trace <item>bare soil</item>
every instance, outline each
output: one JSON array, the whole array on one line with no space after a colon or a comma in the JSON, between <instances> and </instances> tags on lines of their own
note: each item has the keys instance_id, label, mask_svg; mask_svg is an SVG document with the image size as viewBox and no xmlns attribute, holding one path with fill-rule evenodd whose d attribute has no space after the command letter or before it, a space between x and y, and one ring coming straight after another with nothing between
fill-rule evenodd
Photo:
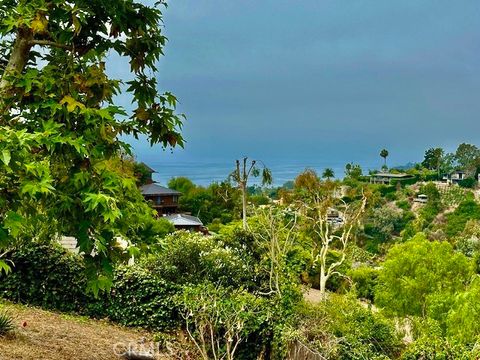
<instances>
[{"instance_id":1,"label":"bare soil","mask_svg":"<svg viewBox=\"0 0 480 360\"><path fill-rule=\"evenodd\" d=\"M106 321L97 321L82 317L49 312L37 308L15 305L8 303L0 303L0 309L5 310L12 315L17 329L12 333L0 339L0 360L47 360L51 359L62 360L107 360L120 359L122 354L130 343L134 347L144 343L149 343L153 337L151 333L126 328L112 324Z\"/></svg>"}]
</instances>

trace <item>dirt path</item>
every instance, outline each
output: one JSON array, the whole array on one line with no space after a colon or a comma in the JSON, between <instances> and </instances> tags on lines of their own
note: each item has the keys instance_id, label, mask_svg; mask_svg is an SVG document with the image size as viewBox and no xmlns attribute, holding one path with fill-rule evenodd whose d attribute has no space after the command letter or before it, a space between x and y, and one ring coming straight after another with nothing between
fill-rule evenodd
<instances>
[{"instance_id":1,"label":"dirt path","mask_svg":"<svg viewBox=\"0 0 480 360\"><path fill-rule=\"evenodd\" d=\"M315 304L320 302L322 297L321 298L321 294L320 290L312 288L306 288L303 293L304 300L311 303Z\"/></svg>"}]
</instances>

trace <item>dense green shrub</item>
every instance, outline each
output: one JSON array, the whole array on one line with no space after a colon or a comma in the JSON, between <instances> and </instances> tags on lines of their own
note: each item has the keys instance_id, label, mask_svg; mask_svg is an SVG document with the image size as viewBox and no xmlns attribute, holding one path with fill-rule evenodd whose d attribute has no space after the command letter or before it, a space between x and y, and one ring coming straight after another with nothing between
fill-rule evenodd
<instances>
[{"instance_id":1,"label":"dense green shrub","mask_svg":"<svg viewBox=\"0 0 480 360\"><path fill-rule=\"evenodd\" d=\"M178 232L165 238L161 251L144 261L144 266L157 276L175 284L200 283L206 280L231 286L247 285L252 278L251 271L255 265L250 263L247 256L243 256L232 246L227 246L218 238L204 236L200 234L194 234L187 232Z\"/></svg>"},{"instance_id":2,"label":"dense green shrub","mask_svg":"<svg viewBox=\"0 0 480 360\"><path fill-rule=\"evenodd\" d=\"M364 231L366 235L379 240L381 242L385 242L391 240L393 236L398 235L405 225L403 215L403 211L384 206L371 210L368 219L368 221L365 225Z\"/></svg>"},{"instance_id":3,"label":"dense green shrub","mask_svg":"<svg viewBox=\"0 0 480 360\"><path fill-rule=\"evenodd\" d=\"M407 348L400 358L403 360L440 360L478 359L480 352L469 346L440 337L425 336L418 339L407 347Z\"/></svg>"},{"instance_id":4,"label":"dense green shrub","mask_svg":"<svg viewBox=\"0 0 480 360\"><path fill-rule=\"evenodd\" d=\"M368 266L363 265L355 269L351 269L348 274L355 286L356 293L359 298L365 299L373 301L374 297L375 288L377 281L379 270L373 268Z\"/></svg>"},{"instance_id":5,"label":"dense green shrub","mask_svg":"<svg viewBox=\"0 0 480 360\"><path fill-rule=\"evenodd\" d=\"M476 179L472 177L471 178L467 178L460 181L458 184L461 187L470 189L474 189L478 183Z\"/></svg>"},{"instance_id":6,"label":"dense green shrub","mask_svg":"<svg viewBox=\"0 0 480 360\"><path fill-rule=\"evenodd\" d=\"M395 356L400 351L400 342L396 335L393 323L359 304L357 299L343 295L330 294L327 300L316 305L303 304L298 310L294 334L294 338L302 342L311 349L320 353L329 359L387 359Z\"/></svg>"},{"instance_id":7,"label":"dense green shrub","mask_svg":"<svg viewBox=\"0 0 480 360\"><path fill-rule=\"evenodd\" d=\"M101 293L99 299L86 292L87 282L82 258L65 250L57 243L50 244L34 244L20 248L8 255L8 259L14 262L11 273L7 275L2 275L0 283L0 297L21 303L39 306L48 309L70 312L75 312L96 317L109 317L113 320L129 326L141 326L153 329L164 329L175 325L178 319L171 301L171 296L177 291L174 286L148 272L137 265L129 267L121 267L116 270L111 291L107 293Z\"/></svg>"},{"instance_id":8,"label":"dense green shrub","mask_svg":"<svg viewBox=\"0 0 480 360\"><path fill-rule=\"evenodd\" d=\"M57 243L31 243L16 249L7 255L7 259L13 263L12 272L6 275L0 274L0 297L19 303L24 303L67 312L73 311L83 313L103 313L102 306L90 295L86 293L87 283L84 266L81 258L65 250Z\"/></svg>"},{"instance_id":9,"label":"dense green shrub","mask_svg":"<svg viewBox=\"0 0 480 360\"><path fill-rule=\"evenodd\" d=\"M204 224L210 224L214 219L218 219L224 224L239 218L241 202L239 189L233 186L227 181L219 183L211 183L208 187L196 186L190 179L183 177L171 178L168 184L169 188L182 192L182 195L179 200L179 204L180 210L194 214L200 218Z\"/></svg>"},{"instance_id":10,"label":"dense green shrub","mask_svg":"<svg viewBox=\"0 0 480 360\"><path fill-rule=\"evenodd\" d=\"M420 187L419 192L421 194L427 195L429 201L438 201L441 199L441 195L437 187L434 183L430 182L428 182L428 183Z\"/></svg>"},{"instance_id":11,"label":"dense green shrub","mask_svg":"<svg viewBox=\"0 0 480 360\"><path fill-rule=\"evenodd\" d=\"M388 195L387 194L395 194L396 190L397 192L396 186L388 185L380 185L378 188L379 193L384 197ZM394 195L392 196L395 197Z\"/></svg>"},{"instance_id":12,"label":"dense green shrub","mask_svg":"<svg viewBox=\"0 0 480 360\"><path fill-rule=\"evenodd\" d=\"M446 216L447 222L445 230L447 236L452 237L456 236L464 230L466 223L470 220L480 220L480 205L476 201L472 200L465 200L451 213Z\"/></svg>"},{"instance_id":13,"label":"dense green shrub","mask_svg":"<svg viewBox=\"0 0 480 360\"><path fill-rule=\"evenodd\" d=\"M475 343L480 337L480 323L478 320L480 316L480 278L476 277L474 281L470 285L468 290L456 296L455 302L448 315L447 322L447 334L464 343Z\"/></svg>"},{"instance_id":14,"label":"dense green shrub","mask_svg":"<svg viewBox=\"0 0 480 360\"><path fill-rule=\"evenodd\" d=\"M385 194L385 200L389 201L390 202L396 201L398 199L397 194L397 192L389 192Z\"/></svg>"},{"instance_id":15,"label":"dense green shrub","mask_svg":"<svg viewBox=\"0 0 480 360\"><path fill-rule=\"evenodd\" d=\"M370 210L368 216L364 222L363 231L364 238L363 239L365 249L372 253L379 253L383 251L392 244L394 240L401 236L403 237L405 229L413 235L418 231L412 231L408 228L412 226L412 221L415 220L415 215L410 211L406 211L386 206L382 206Z\"/></svg>"},{"instance_id":16,"label":"dense green shrub","mask_svg":"<svg viewBox=\"0 0 480 360\"><path fill-rule=\"evenodd\" d=\"M409 201L407 200L400 200L396 202L397 207L405 211L409 211L411 209L411 205Z\"/></svg>"},{"instance_id":17,"label":"dense green shrub","mask_svg":"<svg viewBox=\"0 0 480 360\"><path fill-rule=\"evenodd\" d=\"M222 227L222 220L218 218L216 218L212 220L212 222L208 225L208 229L211 234L214 233L214 234L219 232Z\"/></svg>"},{"instance_id":18,"label":"dense green shrub","mask_svg":"<svg viewBox=\"0 0 480 360\"><path fill-rule=\"evenodd\" d=\"M417 220L412 220L406 224L404 229L402 230L401 235L403 241L406 241L413 237L417 233L422 230L421 229L421 222Z\"/></svg>"},{"instance_id":19,"label":"dense green shrub","mask_svg":"<svg viewBox=\"0 0 480 360\"><path fill-rule=\"evenodd\" d=\"M427 184L421 187L419 193L427 195L428 199L427 203L423 206L419 212L421 225L421 230L422 230L430 226L438 214L442 211L443 207L441 199L441 195L437 188L435 184L431 183L427 183Z\"/></svg>"},{"instance_id":20,"label":"dense green shrub","mask_svg":"<svg viewBox=\"0 0 480 360\"><path fill-rule=\"evenodd\" d=\"M412 239L404 243L396 245L390 249L380 271L375 296L376 303L380 306L385 307L385 311L398 316L428 316L444 321L455 293L464 290L473 273L473 265L469 259L462 254L455 252L450 244L446 242L428 241L423 233L419 233Z\"/></svg>"},{"instance_id":21,"label":"dense green shrub","mask_svg":"<svg viewBox=\"0 0 480 360\"><path fill-rule=\"evenodd\" d=\"M378 237L369 236L367 232L367 236L364 240L364 245L363 245L366 251L367 251L371 254L379 254L381 251L382 244L386 244ZM368 225L364 227L366 231L372 231L367 227L370 225Z\"/></svg>"},{"instance_id":22,"label":"dense green shrub","mask_svg":"<svg viewBox=\"0 0 480 360\"><path fill-rule=\"evenodd\" d=\"M437 204L429 203L427 203L420 211L420 219L422 222L422 230L428 228L432 223L435 219L438 214L440 213L441 209Z\"/></svg>"},{"instance_id":23,"label":"dense green shrub","mask_svg":"<svg viewBox=\"0 0 480 360\"><path fill-rule=\"evenodd\" d=\"M152 275L150 272L138 266L127 266L121 267L116 270L112 289L106 301L108 305L107 312L110 319L127 326L135 326L157 330L164 330L176 327L179 323L179 317L174 304L173 299L179 288L172 284L162 279Z\"/></svg>"},{"instance_id":24,"label":"dense green shrub","mask_svg":"<svg viewBox=\"0 0 480 360\"><path fill-rule=\"evenodd\" d=\"M173 224L168 220L164 218L153 219L147 217L142 221L144 221L144 225L142 229L138 231L137 238L138 242L143 248L148 245L154 245L158 243L163 238L169 234L175 232L175 228Z\"/></svg>"},{"instance_id":25,"label":"dense green shrub","mask_svg":"<svg viewBox=\"0 0 480 360\"><path fill-rule=\"evenodd\" d=\"M417 183L419 180L418 176L414 176L414 177L410 179L401 180L397 180L395 179L391 181L392 185L396 185L398 184L403 187Z\"/></svg>"}]
</instances>

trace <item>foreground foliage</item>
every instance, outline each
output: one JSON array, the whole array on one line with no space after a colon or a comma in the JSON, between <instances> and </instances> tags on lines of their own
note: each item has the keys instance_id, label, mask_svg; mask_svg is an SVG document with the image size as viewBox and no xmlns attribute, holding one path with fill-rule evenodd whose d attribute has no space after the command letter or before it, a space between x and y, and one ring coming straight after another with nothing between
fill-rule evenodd
<instances>
[{"instance_id":1,"label":"foreground foliage","mask_svg":"<svg viewBox=\"0 0 480 360\"><path fill-rule=\"evenodd\" d=\"M95 292L110 285L113 274L111 264L126 255L114 245L118 236L127 241L129 251L134 253L139 231L144 227L145 214L153 215L137 188L135 178L125 175L121 168L109 165L131 149L119 136L146 136L152 144L161 143L164 147L184 144L180 133L181 117L175 113L176 99L171 93L159 93L155 76L156 64L162 54L166 39L163 34L161 0L154 6L148 6L136 1L82 1L37 0L33 1L1 1L0 6L0 187L0 251L16 246L17 242L52 238L58 234L75 236L85 257L90 289ZM105 61L108 52L130 65L131 80L124 84L107 76ZM115 95L126 94L133 102L134 112L129 114L115 104ZM8 264L2 261L0 267L6 269Z\"/></svg>"},{"instance_id":2,"label":"foreground foliage","mask_svg":"<svg viewBox=\"0 0 480 360\"><path fill-rule=\"evenodd\" d=\"M0 337L6 335L14 330L15 326L13 320L9 314L0 308Z\"/></svg>"},{"instance_id":3,"label":"foreground foliage","mask_svg":"<svg viewBox=\"0 0 480 360\"><path fill-rule=\"evenodd\" d=\"M296 181L285 205L271 204L251 209L246 232L238 221L221 226L217 235L207 236L183 231L167 234L170 230L160 222L151 222L135 235L143 245L134 265L112 267L113 280L111 290L97 298L86 293L85 259L69 254L48 242L19 242L17 248L5 254L5 260L15 263L11 273L2 275L0 286L3 296L22 301L110 319L130 326L139 326L160 331L181 331L202 358L279 359L291 357L322 356L328 359L439 359L475 358L480 331L477 323L479 290L478 269L480 231L474 210L478 205L468 192L455 192L467 196L463 201L450 199L451 191L440 191L432 182L415 188L397 186L373 185L351 182L351 189L329 179L323 181L312 171L306 171ZM334 265L332 272L314 305L302 301L302 285L320 288L321 263L318 259L319 254L325 254L324 268ZM427 203L415 204L411 199L421 193L429 194ZM190 183L176 178L176 186L189 188ZM456 230L453 238L446 235L449 223ZM330 236L327 248L321 241L322 232ZM346 245L341 238L346 224L349 236ZM314 220L321 215L321 223Z\"/></svg>"}]
</instances>

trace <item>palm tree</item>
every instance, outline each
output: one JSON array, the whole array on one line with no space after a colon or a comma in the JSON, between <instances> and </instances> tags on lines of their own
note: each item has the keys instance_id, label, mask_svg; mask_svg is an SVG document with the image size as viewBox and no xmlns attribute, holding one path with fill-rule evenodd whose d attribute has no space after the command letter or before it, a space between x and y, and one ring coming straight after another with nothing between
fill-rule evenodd
<instances>
[{"instance_id":1,"label":"palm tree","mask_svg":"<svg viewBox=\"0 0 480 360\"><path fill-rule=\"evenodd\" d=\"M247 204L247 186L248 180L250 176L257 177L260 175L260 170L257 165L258 162L255 160L251 160L248 164L248 157L244 157L242 163L240 160L236 160L236 169L229 175L238 185L242 193L242 211L243 229L246 230L247 228L247 216L246 212ZM269 185L273 183L271 171L263 165L261 161L263 169L261 170L262 185Z\"/></svg>"},{"instance_id":2,"label":"palm tree","mask_svg":"<svg viewBox=\"0 0 480 360\"><path fill-rule=\"evenodd\" d=\"M389 153L387 149L382 149L380 153L380 155L384 160L384 164L383 168L386 169L387 169L387 160L386 162L388 155L389 157Z\"/></svg>"},{"instance_id":3,"label":"palm tree","mask_svg":"<svg viewBox=\"0 0 480 360\"><path fill-rule=\"evenodd\" d=\"M330 179L335 177L334 170L330 168L326 168L322 174L322 177L325 179L330 180Z\"/></svg>"}]
</instances>

